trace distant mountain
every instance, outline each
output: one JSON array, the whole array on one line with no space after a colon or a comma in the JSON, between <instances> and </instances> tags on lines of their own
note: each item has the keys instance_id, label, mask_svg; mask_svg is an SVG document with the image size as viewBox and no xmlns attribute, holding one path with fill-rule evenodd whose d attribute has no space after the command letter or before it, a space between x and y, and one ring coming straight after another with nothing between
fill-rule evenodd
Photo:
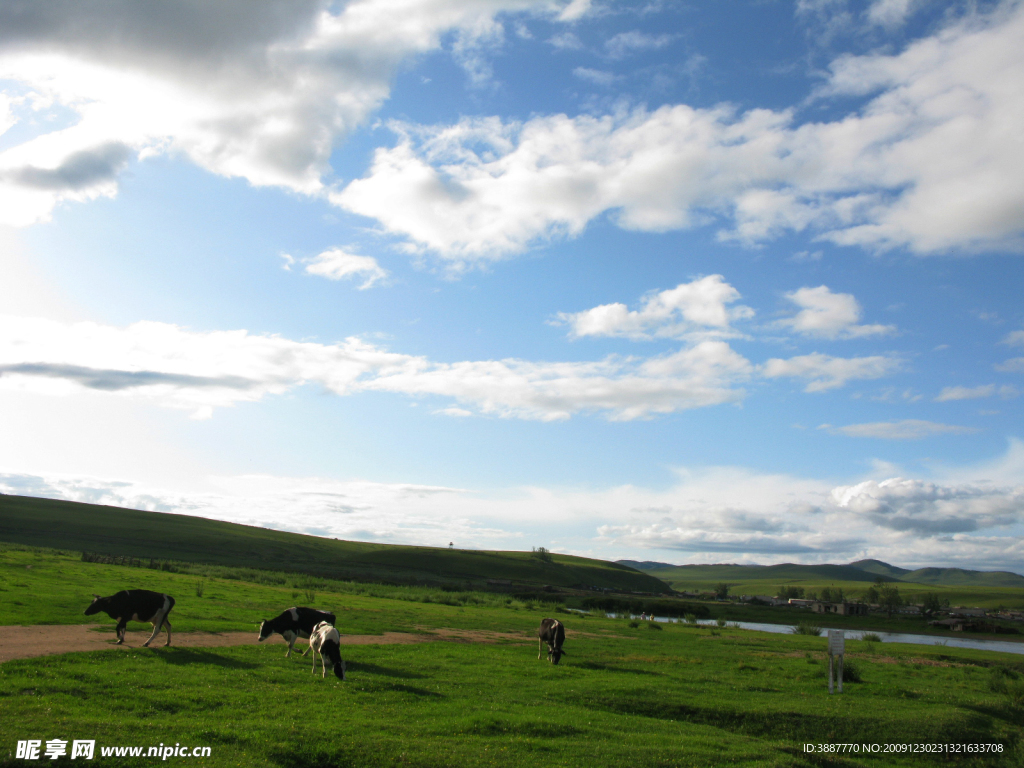
<instances>
[{"instance_id":1,"label":"distant mountain","mask_svg":"<svg viewBox=\"0 0 1024 768\"><path fill-rule=\"evenodd\" d=\"M901 579L905 574L910 573L910 569L903 569L875 559L866 559L850 563L849 566L856 568L869 573L895 579Z\"/></svg>"}]
</instances>

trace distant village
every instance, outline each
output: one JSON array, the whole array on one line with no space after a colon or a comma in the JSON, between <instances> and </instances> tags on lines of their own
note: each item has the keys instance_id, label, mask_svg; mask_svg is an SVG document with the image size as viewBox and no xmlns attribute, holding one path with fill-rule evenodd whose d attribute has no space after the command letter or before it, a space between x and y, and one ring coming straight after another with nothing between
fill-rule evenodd
<instances>
[{"instance_id":1,"label":"distant village","mask_svg":"<svg viewBox=\"0 0 1024 768\"><path fill-rule=\"evenodd\" d=\"M776 595L741 595L736 598L728 595L729 586L721 583L714 592L676 592L680 596L699 599L734 600L750 605L796 607L822 614L865 616L871 613L885 613L889 615L920 616L930 618L929 624L934 627L954 631L1018 634L1020 630L991 623L995 620L1024 623L1024 610L987 610L980 608L950 605L933 594L926 594L920 604L911 603L901 596L897 586L889 582L882 582L866 589L864 600L847 598L841 588L823 588L820 593L806 592L803 587L791 586L780 587Z\"/></svg>"}]
</instances>

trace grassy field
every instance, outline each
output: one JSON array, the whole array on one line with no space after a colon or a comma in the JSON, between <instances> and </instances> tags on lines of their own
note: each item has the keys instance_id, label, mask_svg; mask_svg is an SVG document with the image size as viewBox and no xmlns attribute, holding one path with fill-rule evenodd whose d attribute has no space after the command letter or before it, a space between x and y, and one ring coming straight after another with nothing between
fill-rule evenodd
<instances>
[{"instance_id":1,"label":"grassy field","mask_svg":"<svg viewBox=\"0 0 1024 768\"><path fill-rule=\"evenodd\" d=\"M17 739L96 739L98 746L209 745L210 759L168 758L172 761L223 766L590 766L932 766L939 762L975 766L1020 766L1024 757L1024 658L1007 654L850 641L847 656L861 682L848 682L842 696L826 694L824 639L672 624L657 630L619 620L561 615L568 625L567 655L558 667L536 659L535 627L555 606L491 595L452 594L421 589L354 584L316 593L312 604L336 610L341 632L421 631L433 627L506 632L497 642L435 642L417 645L345 647L350 678L344 683L311 675L308 659L285 659L281 643L210 649L162 648L68 654L0 664L0 765L31 765L12 756ZM79 555L9 545L0 549L0 623L83 623L90 592L107 593L130 586L164 590L176 596L175 631L252 629L257 621L307 597L292 585L206 577L198 598L195 575L82 562ZM805 754L804 743L995 743L1003 752L936 759L933 755ZM140 758L99 757L100 765L140 765ZM78 764L63 758L48 764Z\"/></svg>"},{"instance_id":2,"label":"grassy field","mask_svg":"<svg viewBox=\"0 0 1024 768\"><path fill-rule=\"evenodd\" d=\"M669 586L654 577L615 563L565 555L552 555L543 559L530 552L492 552L351 542L296 534L193 517L29 497L0 495L0 541L117 555L250 567L309 574L327 578L411 581L482 585L489 579L501 579L529 585L595 586L626 591L667 592Z\"/></svg>"}]
</instances>

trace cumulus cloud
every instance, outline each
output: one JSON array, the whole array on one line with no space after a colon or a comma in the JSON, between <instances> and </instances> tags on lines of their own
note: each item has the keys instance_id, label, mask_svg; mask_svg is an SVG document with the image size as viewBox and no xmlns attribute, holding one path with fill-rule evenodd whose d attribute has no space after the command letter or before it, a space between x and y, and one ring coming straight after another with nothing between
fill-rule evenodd
<instances>
[{"instance_id":1,"label":"cumulus cloud","mask_svg":"<svg viewBox=\"0 0 1024 768\"><path fill-rule=\"evenodd\" d=\"M725 105L705 109L671 104L651 112L641 109L602 116L540 116L521 123L469 117L452 126L421 127L393 124L400 138L396 146L377 150L369 173L331 197L338 206L376 219L414 250L428 250L459 264L511 255L546 239L577 235L596 217L607 214L622 228L647 231L681 229L717 220L727 223L720 237L753 244L792 231L810 231L833 242L876 250L901 247L918 254L1020 247L1024 218L1024 150L1017 139L1017 128L1024 120L1024 81L1016 75L1023 61L1019 41L1024 35L1024 5L1006 2L987 15L972 14L894 54L877 53L837 58L817 98L867 98L863 108L832 121L799 123L795 111L752 110L740 113Z\"/></svg>"},{"instance_id":2,"label":"cumulus cloud","mask_svg":"<svg viewBox=\"0 0 1024 768\"><path fill-rule=\"evenodd\" d=\"M210 172L245 179L257 186L277 185L305 194L321 193L333 145L372 114L389 95L391 80L404 59L440 47L444 33L454 31L456 57L471 71L481 45L500 38L500 13L526 12L577 18L585 12L584 4L539 0L358 0L340 5L321 0L139 4L121 0L93 3L67 1L6 5L0 9L0 78L7 80L4 123L30 122L41 113L71 110L71 124L29 139L0 153L0 214L6 224L23 225L46 219L60 200L85 200L116 193L116 176L132 158L172 152L183 155Z\"/></svg>"},{"instance_id":3,"label":"cumulus cloud","mask_svg":"<svg viewBox=\"0 0 1024 768\"><path fill-rule=\"evenodd\" d=\"M786 294L786 298L802 309L795 316L781 321L781 324L803 334L831 339L848 338L887 334L895 331L895 326L877 325L858 325L862 311L860 305L852 294L834 293L825 285L814 288L805 287Z\"/></svg>"},{"instance_id":4,"label":"cumulus cloud","mask_svg":"<svg viewBox=\"0 0 1024 768\"><path fill-rule=\"evenodd\" d=\"M977 432L975 428L944 424L922 420L909 419L895 422L882 422L858 424L836 427L825 425L821 427L834 434L840 434L853 437L859 437L896 440L915 440L942 434L963 434Z\"/></svg>"},{"instance_id":5,"label":"cumulus cloud","mask_svg":"<svg viewBox=\"0 0 1024 768\"><path fill-rule=\"evenodd\" d=\"M339 280L361 276L365 279L359 290L364 290L387 278L388 274L373 257L363 256L350 253L340 248L333 248L322 252L307 262L305 269L306 273L325 277L332 280Z\"/></svg>"},{"instance_id":6,"label":"cumulus cloud","mask_svg":"<svg viewBox=\"0 0 1024 768\"><path fill-rule=\"evenodd\" d=\"M809 382L805 388L806 392L821 392L844 386L849 381L881 378L900 369L902 363L897 359L884 356L875 356L848 358L831 357L817 352L807 355L794 357L787 360L776 358L766 361L761 367L761 374L769 378L787 377L808 379Z\"/></svg>"},{"instance_id":7,"label":"cumulus cloud","mask_svg":"<svg viewBox=\"0 0 1024 768\"><path fill-rule=\"evenodd\" d=\"M510 418L558 420L583 412L600 413L613 420L628 420L742 400L745 392L736 385L751 374L751 364L722 341L706 341L673 353L644 359L611 357L595 362L535 362L513 359L444 363L387 351L352 337L335 344L304 342L238 331L193 332L165 323L141 322L123 329L91 323L66 324L46 320L0 316L0 386L62 395L77 388L148 398L166 406L191 409L197 417L208 417L213 409L282 393L311 382L341 396L371 390L455 399L464 410Z\"/></svg>"},{"instance_id":8,"label":"cumulus cloud","mask_svg":"<svg viewBox=\"0 0 1024 768\"><path fill-rule=\"evenodd\" d=\"M1011 526L1024 520L1024 486L998 488L978 486L942 486L929 482L897 477L878 482L871 480L851 486L842 486L832 490L832 497L837 506L866 518L876 525L894 530L926 535L949 534L971 532L986 528Z\"/></svg>"},{"instance_id":9,"label":"cumulus cloud","mask_svg":"<svg viewBox=\"0 0 1024 768\"><path fill-rule=\"evenodd\" d=\"M602 305L576 313L558 313L558 321L569 325L572 337L605 336L644 339L655 337L681 338L696 333L730 333L731 321L753 317L753 310L745 306L729 306L740 299L740 293L720 275L710 275L645 297L639 310L629 310L625 304L617 303Z\"/></svg>"}]
</instances>

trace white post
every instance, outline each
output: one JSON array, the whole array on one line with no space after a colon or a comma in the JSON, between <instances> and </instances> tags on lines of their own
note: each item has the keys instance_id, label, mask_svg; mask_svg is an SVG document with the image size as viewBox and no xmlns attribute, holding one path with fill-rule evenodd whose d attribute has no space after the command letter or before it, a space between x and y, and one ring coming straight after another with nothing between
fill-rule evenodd
<instances>
[{"instance_id":1,"label":"white post","mask_svg":"<svg viewBox=\"0 0 1024 768\"><path fill-rule=\"evenodd\" d=\"M834 659L838 655L838 692L842 694L842 684L845 642L845 635L843 630L828 630L828 635L829 645L828 649L829 655L829 693L833 694L833 672L835 668Z\"/></svg>"}]
</instances>

